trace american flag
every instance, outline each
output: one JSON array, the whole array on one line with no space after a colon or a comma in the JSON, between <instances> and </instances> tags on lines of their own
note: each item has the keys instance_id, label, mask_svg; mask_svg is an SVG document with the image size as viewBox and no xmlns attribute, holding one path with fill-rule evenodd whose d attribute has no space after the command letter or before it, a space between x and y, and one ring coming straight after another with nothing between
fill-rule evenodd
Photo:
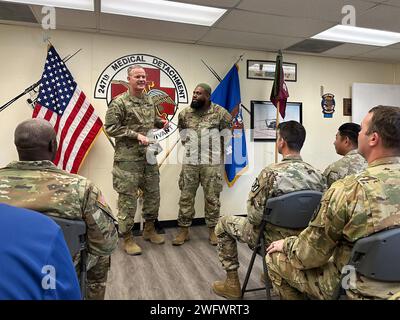
<instances>
[{"instance_id":1,"label":"american flag","mask_svg":"<svg viewBox=\"0 0 400 320\"><path fill-rule=\"evenodd\" d=\"M39 88L39 93L32 117L35 118L42 118L50 122L54 128L57 134L58 149L54 163L60 168L72 173L76 173L95 139L102 128L102 122L95 112L93 107L88 100L85 95L78 87L71 74L53 46L48 49L46 61Z\"/></svg>"}]
</instances>

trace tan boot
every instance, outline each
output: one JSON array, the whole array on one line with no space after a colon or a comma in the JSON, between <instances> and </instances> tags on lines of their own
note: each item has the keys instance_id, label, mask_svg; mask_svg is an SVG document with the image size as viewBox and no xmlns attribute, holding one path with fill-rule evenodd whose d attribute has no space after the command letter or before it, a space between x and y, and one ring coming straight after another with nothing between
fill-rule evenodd
<instances>
[{"instance_id":1,"label":"tan boot","mask_svg":"<svg viewBox=\"0 0 400 320\"><path fill-rule=\"evenodd\" d=\"M154 222L152 221L146 221L145 226L143 233L143 239L152 243L157 244L163 244L164 242L164 237L158 234L155 229Z\"/></svg>"},{"instance_id":2,"label":"tan boot","mask_svg":"<svg viewBox=\"0 0 400 320\"><path fill-rule=\"evenodd\" d=\"M224 297L228 299L240 299L241 297L241 286L240 284L237 270L232 270L234 271L227 271L227 277L225 281L217 281L213 283L212 287L214 292L218 295Z\"/></svg>"},{"instance_id":3,"label":"tan boot","mask_svg":"<svg viewBox=\"0 0 400 320\"><path fill-rule=\"evenodd\" d=\"M141 248L136 244L133 238L133 236L130 231L128 234L124 235L124 249L128 255L140 255L142 252Z\"/></svg>"},{"instance_id":4,"label":"tan boot","mask_svg":"<svg viewBox=\"0 0 400 320\"><path fill-rule=\"evenodd\" d=\"M180 227L180 229L178 233L174 239L173 238L172 244L177 246L180 245L184 244L184 242L189 240L189 227Z\"/></svg>"},{"instance_id":5,"label":"tan boot","mask_svg":"<svg viewBox=\"0 0 400 320\"><path fill-rule=\"evenodd\" d=\"M215 227L210 227L209 230L209 241L211 245L215 246L219 243L218 242L215 232Z\"/></svg>"}]
</instances>

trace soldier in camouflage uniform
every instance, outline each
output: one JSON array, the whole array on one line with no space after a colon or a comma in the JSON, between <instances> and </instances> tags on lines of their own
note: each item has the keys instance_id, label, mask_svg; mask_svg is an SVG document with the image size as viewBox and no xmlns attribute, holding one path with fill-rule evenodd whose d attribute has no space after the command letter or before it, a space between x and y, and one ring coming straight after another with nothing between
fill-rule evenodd
<instances>
[{"instance_id":1,"label":"soldier in camouflage uniform","mask_svg":"<svg viewBox=\"0 0 400 320\"><path fill-rule=\"evenodd\" d=\"M220 106L215 104L210 101L211 89L209 85L204 83L199 83L194 90L191 106L185 109L179 114L178 127L180 132L182 144L185 148L182 170L179 179L179 187L181 194L179 204L178 224L180 228L178 233L173 240L173 245L182 245L185 241L189 240L189 228L195 214L194 205L196 192L200 183L203 188L205 200L205 217L206 223L209 229L209 240L212 245L217 245L217 240L214 231L220 212L220 202L219 197L222 190L222 175L221 175L224 152L224 147L229 141L231 134L232 118L228 111Z\"/></svg>"},{"instance_id":2,"label":"soldier in camouflage uniform","mask_svg":"<svg viewBox=\"0 0 400 320\"><path fill-rule=\"evenodd\" d=\"M158 214L160 202L159 171L157 163L149 158L148 147L154 140L151 133L154 128L163 128L168 122L158 117L151 97L144 92L146 84L146 72L140 65L133 65L128 70L129 90L115 98L108 107L105 122L105 129L109 136L114 137L116 142L113 172L113 187L118 193L118 213L119 231L124 239L124 248L127 254L134 255L141 254L141 249L134 240L132 233L137 206L138 192L139 187L143 192L143 217L145 221L145 228L143 234L143 238L157 244L164 244L164 238L155 231L154 221L158 218Z\"/></svg>"},{"instance_id":3,"label":"soldier in camouflage uniform","mask_svg":"<svg viewBox=\"0 0 400 320\"><path fill-rule=\"evenodd\" d=\"M367 166L367 161L357 152L358 144L357 139L361 128L358 124L352 123L345 123L339 127L334 144L337 154L344 156L343 158L333 163L326 168L323 174L327 181L328 188L336 181L342 179L347 176L356 173L363 171Z\"/></svg>"},{"instance_id":4,"label":"soldier in camouflage uniform","mask_svg":"<svg viewBox=\"0 0 400 320\"><path fill-rule=\"evenodd\" d=\"M325 181L320 172L301 159L300 152L304 142L306 133L304 128L300 123L293 121L279 123L277 144L279 153L283 155L282 162L270 165L263 169L252 186L247 203L248 217L229 216L221 217L216 228L216 233L218 240L218 255L223 267L227 272L227 278L225 282L220 281L214 282L213 289L216 294L228 298L238 298L242 295L237 270L239 266L236 241L247 243L250 247L254 248L257 239L266 201L271 198L295 191L306 190L313 190L323 192L325 188ZM264 233L267 244L283 237L299 234L301 230L296 230L284 228L267 224Z\"/></svg>"},{"instance_id":5,"label":"soldier in camouflage uniform","mask_svg":"<svg viewBox=\"0 0 400 320\"><path fill-rule=\"evenodd\" d=\"M307 228L301 234L273 242L268 249L267 263L270 277L274 287L282 299L304 299L304 294L320 299L331 299L339 281L342 268L348 263L354 243L359 239L386 229L400 227L400 108L380 106L371 109L363 120L358 139L358 149L368 162L368 167L365 171L345 178L334 183L322 198L320 209ZM355 286L346 290L347 296L352 299L385 299L400 291L400 283L378 281L356 274Z\"/></svg>"},{"instance_id":6,"label":"soldier in camouflage uniform","mask_svg":"<svg viewBox=\"0 0 400 320\"><path fill-rule=\"evenodd\" d=\"M13 162L0 170L0 202L40 212L50 216L59 217L67 219L83 219L87 227L87 246L88 252L87 271L87 299L104 299L105 289L108 271L110 267L110 255L117 246L118 236L111 210L105 201L99 189L87 179L78 175L68 173L56 167L52 162L56 153L57 145L55 132L49 122L39 119L31 119L20 124L15 131L15 141L20 161ZM72 258L79 277L80 263L80 253Z\"/></svg>"}]
</instances>

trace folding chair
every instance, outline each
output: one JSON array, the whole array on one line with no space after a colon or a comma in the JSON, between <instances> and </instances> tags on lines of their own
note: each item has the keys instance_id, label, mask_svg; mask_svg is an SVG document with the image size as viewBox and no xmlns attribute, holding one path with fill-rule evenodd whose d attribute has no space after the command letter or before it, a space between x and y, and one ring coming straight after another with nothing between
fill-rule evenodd
<instances>
[{"instance_id":1,"label":"folding chair","mask_svg":"<svg viewBox=\"0 0 400 320\"><path fill-rule=\"evenodd\" d=\"M378 232L364 238L359 239L354 245L348 265L353 267L355 272L371 279L384 282L400 282L400 256L399 252L400 242L400 228L396 228ZM342 286L343 278L349 273L345 273L343 268L340 281L333 298L338 299L346 296L345 291Z\"/></svg>"},{"instance_id":2,"label":"folding chair","mask_svg":"<svg viewBox=\"0 0 400 320\"><path fill-rule=\"evenodd\" d=\"M320 202L322 196L321 192L309 190L302 190L285 194L281 196L268 199L265 206L259 233L256 242L251 259L242 288L242 299L246 292L262 290L266 289L267 299L271 300L271 295L270 291L271 287L270 281L268 277L268 272L265 259L266 251L264 233L267 222L268 223L284 228L295 229L302 229L306 228L316 208ZM263 263L263 268L266 279L264 287L252 289L246 289L247 287L248 281L253 268L255 258L257 253L261 255Z\"/></svg>"},{"instance_id":3,"label":"folding chair","mask_svg":"<svg viewBox=\"0 0 400 320\"><path fill-rule=\"evenodd\" d=\"M63 232L65 240L72 258L81 251L80 274L80 286L82 298L83 299L85 298L86 290L86 276L87 272L86 267L87 262L86 241L86 223L82 220L73 220L50 216L48 216L52 219L59 225Z\"/></svg>"}]
</instances>

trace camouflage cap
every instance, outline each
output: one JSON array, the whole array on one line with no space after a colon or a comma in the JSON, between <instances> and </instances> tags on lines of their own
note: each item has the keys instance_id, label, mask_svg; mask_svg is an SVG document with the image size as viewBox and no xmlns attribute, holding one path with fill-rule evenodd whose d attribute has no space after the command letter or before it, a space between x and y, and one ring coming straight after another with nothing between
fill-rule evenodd
<instances>
[{"instance_id":1,"label":"camouflage cap","mask_svg":"<svg viewBox=\"0 0 400 320\"><path fill-rule=\"evenodd\" d=\"M199 87L203 88L206 92L208 92L209 95L211 95L211 88L208 84L204 83L201 83L197 84L196 88Z\"/></svg>"}]
</instances>

